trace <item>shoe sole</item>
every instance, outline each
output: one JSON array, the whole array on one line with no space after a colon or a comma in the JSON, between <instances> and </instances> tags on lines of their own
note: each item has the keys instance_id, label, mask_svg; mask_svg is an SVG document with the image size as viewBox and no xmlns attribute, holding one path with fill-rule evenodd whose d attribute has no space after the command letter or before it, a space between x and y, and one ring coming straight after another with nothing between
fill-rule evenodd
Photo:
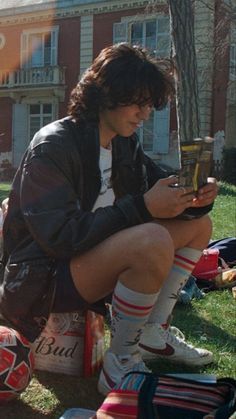
<instances>
[{"instance_id":1,"label":"shoe sole","mask_svg":"<svg viewBox=\"0 0 236 419\"><path fill-rule=\"evenodd\" d=\"M195 358L181 359L173 357L175 356L169 355L164 355L151 353L147 351L141 350L140 350L142 357L144 361L147 360L163 359L168 360L174 363L185 364L183 365L192 366L203 366L209 364L213 362L213 356L209 355L205 356L206 357Z\"/></svg>"}]
</instances>

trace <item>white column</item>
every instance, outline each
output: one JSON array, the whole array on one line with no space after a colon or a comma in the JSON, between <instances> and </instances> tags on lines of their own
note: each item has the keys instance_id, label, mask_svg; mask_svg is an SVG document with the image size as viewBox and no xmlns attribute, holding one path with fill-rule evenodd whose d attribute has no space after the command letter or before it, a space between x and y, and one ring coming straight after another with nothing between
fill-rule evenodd
<instances>
[{"instance_id":1,"label":"white column","mask_svg":"<svg viewBox=\"0 0 236 419\"><path fill-rule=\"evenodd\" d=\"M81 16L81 23L80 44L80 75L82 75L85 70L90 66L93 60L93 15L83 15L85 16Z\"/></svg>"}]
</instances>

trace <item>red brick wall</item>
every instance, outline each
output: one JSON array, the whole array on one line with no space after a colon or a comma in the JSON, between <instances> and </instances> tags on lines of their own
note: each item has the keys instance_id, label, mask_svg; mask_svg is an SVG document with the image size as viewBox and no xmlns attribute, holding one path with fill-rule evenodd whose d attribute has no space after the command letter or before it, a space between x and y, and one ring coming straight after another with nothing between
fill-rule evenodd
<instances>
[{"instance_id":1,"label":"red brick wall","mask_svg":"<svg viewBox=\"0 0 236 419\"><path fill-rule=\"evenodd\" d=\"M103 48L112 44L113 42L113 24L121 21L121 17L126 16L135 16L141 13L143 13L143 9L134 9L132 10L126 10L123 12L108 13L104 14L99 14L94 16L94 31L93 35L94 43L94 57L96 57Z\"/></svg>"},{"instance_id":2,"label":"red brick wall","mask_svg":"<svg viewBox=\"0 0 236 419\"><path fill-rule=\"evenodd\" d=\"M14 70L20 68L20 35L22 31L22 27L18 26L11 26L7 27L1 27L1 33L3 33L6 39L6 42L4 48L0 50L0 64L1 70ZM0 98L0 134L2 134L0 137L0 152L11 151L12 147L12 100L9 98L2 97L4 98Z\"/></svg>"},{"instance_id":3,"label":"red brick wall","mask_svg":"<svg viewBox=\"0 0 236 419\"><path fill-rule=\"evenodd\" d=\"M0 117L0 152L6 152L11 151L12 147L12 100L8 98L0 98L0 110L1 108Z\"/></svg>"},{"instance_id":4,"label":"red brick wall","mask_svg":"<svg viewBox=\"0 0 236 419\"><path fill-rule=\"evenodd\" d=\"M6 39L6 42L4 48L0 50L0 63L1 69L12 69L12 70L16 69L20 67L20 35L22 31L22 27L16 26L11 26L7 27L1 27L1 33L3 33Z\"/></svg>"},{"instance_id":5,"label":"red brick wall","mask_svg":"<svg viewBox=\"0 0 236 419\"><path fill-rule=\"evenodd\" d=\"M59 117L65 116L69 95L71 90L77 82L79 73L80 63L80 18L70 18L61 20L27 23L23 25L5 27L1 27L1 32L6 36L6 43L4 48L0 52L0 65L1 69L14 70L20 68L21 64L20 60L21 42L21 35L23 30L54 26L59 25L58 54L58 65L66 68L66 82L65 101L59 103ZM2 109L5 109L5 99L1 99L3 105ZM7 109L11 106L8 104Z\"/></svg>"},{"instance_id":6,"label":"red brick wall","mask_svg":"<svg viewBox=\"0 0 236 419\"><path fill-rule=\"evenodd\" d=\"M134 16L138 17L141 14L148 13L153 13L154 9L154 6L150 6L150 7L127 10L122 11L118 12L110 13L99 14L94 16L94 36L93 34L94 42L94 57L96 57L103 48L112 44L113 40L113 24L120 22L123 16ZM156 9L159 11L166 11L167 9L165 5L161 6L157 6Z\"/></svg>"},{"instance_id":7,"label":"red brick wall","mask_svg":"<svg viewBox=\"0 0 236 419\"><path fill-rule=\"evenodd\" d=\"M69 97L69 95L72 89L77 83L80 69L80 18L72 18L70 19L63 19L58 22L60 26L59 32L58 53L58 61L59 65L66 68L66 87L65 98L64 102L59 104L59 111L60 117L65 116Z\"/></svg>"}]
</instances>

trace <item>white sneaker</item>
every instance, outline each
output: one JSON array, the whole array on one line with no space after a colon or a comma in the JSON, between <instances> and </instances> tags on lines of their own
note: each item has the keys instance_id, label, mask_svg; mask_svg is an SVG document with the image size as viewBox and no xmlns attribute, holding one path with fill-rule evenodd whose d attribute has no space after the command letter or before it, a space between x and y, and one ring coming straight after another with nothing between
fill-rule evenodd
<instances>
[{"instance_id":1,"label":"white sneaker","mask_svg":"<svg viewBox=\"0 0 236 419\"><path fill-rule=\"evenodd\" d=\"M159 358L163 358L171 360L171 361L193 366L202 366L211 363L213 359L213 353L205 349L196 348L184 340L184 335L177 334L175 328L170 327L166 330L159 324L152 323L154 324L147 324L142 334L139 345L141 354L144 360L149 360Z\"/></svg>"},{"instance_id":2,"label":"white sneaker","mask_svg":"<svg viewBox=\"0 0 236 419\"><path fill-rule=\"evenodd\" d=\"M109 350L105 353L104 357L102 370L101 370L98 383L98 390L101 394L106 395L120 383L122 379L128 372L133 371L141 371L150 372L143 361L139 352L131 355L121 356L114 354Z\"/></svg>"}]
</instances>

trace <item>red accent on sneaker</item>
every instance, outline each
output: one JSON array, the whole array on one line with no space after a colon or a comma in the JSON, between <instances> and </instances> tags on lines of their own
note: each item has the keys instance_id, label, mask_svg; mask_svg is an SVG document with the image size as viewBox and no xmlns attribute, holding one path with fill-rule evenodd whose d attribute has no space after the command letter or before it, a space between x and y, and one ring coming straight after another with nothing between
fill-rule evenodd
<instances>
[{"instance_id":1,"label":"red accent on sneaker","mask_svg":"<svg viewBox=\"0 0 236 419\"><path fill-rule=\"evenodd\" d=\"M162 349L158 348L153 348L145 345L140 342L139 345L140 347L149 352L160 355L170 356L174 354L174 348L173 348L168 344L166 342L166 347Z\"/></svg>"},{"instance_id":2,"label":"red accent on sneaker","mask_svg":"<svg viewBox=\"0 0 236 419\"><path fill-rule=\"evenodd\" d=\"M161 324L162 328L165 330L167 330L169 328L169 324L167 323L163 324Z\"/></svg>"}]
</instances>

